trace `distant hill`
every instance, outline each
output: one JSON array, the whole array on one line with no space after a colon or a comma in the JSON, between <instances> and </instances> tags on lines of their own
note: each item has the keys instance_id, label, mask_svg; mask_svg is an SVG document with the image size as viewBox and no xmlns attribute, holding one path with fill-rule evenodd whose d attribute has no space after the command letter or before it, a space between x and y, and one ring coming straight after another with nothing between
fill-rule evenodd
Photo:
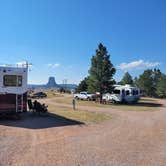
<instances>
[{"instance_id":1,"label":"distant hill","mask_svg":"<svg viewBox=\"0 0 166 166\"><path fill-rule=\"evenodd\" d=\"M47 84L38 85L36 84L29 84L28 87L31 88L37 89L42 88L48 89L49 88L60 88L73 89L77 88L77 85L75 84L57 84L55 80L55 77L49 77L48 82Z\"/></svg>"}]
</instances>

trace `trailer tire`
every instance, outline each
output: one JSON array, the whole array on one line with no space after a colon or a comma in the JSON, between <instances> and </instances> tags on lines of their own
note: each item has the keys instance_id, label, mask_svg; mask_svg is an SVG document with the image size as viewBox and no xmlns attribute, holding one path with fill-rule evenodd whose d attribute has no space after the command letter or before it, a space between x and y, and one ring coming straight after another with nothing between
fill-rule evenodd
<instances>
[{"instance_id":1,"label":"trailer tire","mask_svg":"<svg viewBox=\"0 0 166 166\"><path fill-rule=\"evenodd\" d=\"M122 104L126 104L127 103L125 99L123 99L122 102Z\"/></svg>"},{"instance_id":2,"label":"trailer tire","mask_svg":"<svg viewBox=\"0 0 166 166\"><path fill-rule=\"evenodd\" d=\"M87 100L90 101L90 98L88 96Z\"/></svg>"},{"instance_id":3,"label":"trailer tire","mask_svg":"<svg viewBox=\"0 0 166 166\"><path fill-rule=\"evenodd\" d=\"M76 96L75 99L78 100L79 100L78 96Z\"/></svg>"},{"instance_id":4,"label":"trailer tire","mask_svg":"<svg viewBox=\"0 0 166 166\"><path fill-rule=\"evenodd\" d=\"M116 101L113 99L112 98L112 103L115 104L116 104Z\"/></svg>"}]
</instances>

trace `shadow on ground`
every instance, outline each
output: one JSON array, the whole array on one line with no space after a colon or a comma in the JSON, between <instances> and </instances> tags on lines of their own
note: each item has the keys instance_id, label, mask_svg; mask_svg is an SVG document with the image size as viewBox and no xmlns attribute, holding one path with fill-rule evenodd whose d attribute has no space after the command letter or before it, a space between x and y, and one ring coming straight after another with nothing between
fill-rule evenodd
<instances>
[{"instance_id":1,"label":"shadow on ground","mask_svg":"<svg viewBox=\"0 0 166 166\"><path fill-rule=\"evenodd\" d=\"M163 105L159 103L155 103L154 101L154 103L150 102L141 102L141 101L137 103L125 104L124 105L128 106L126 105L131 106L138 107L136 106L140 107L142 106L143 107L163 107Z\"/></svg>"},{"instance_id":2,"label":"shadow on ground","mask_svg":"<svg viewBox=\"0 0 166 166\"><path fill-rule=\"evenodd\" d=\"M139 106L152 107L162 107L163 105L159 103L158 104L155 100L154 103L150 102L140 102L142 101L139 102L133 105L135 106Z\"/></svg>"},{"instance_id":3,"label":"shadow on ground","mask_svg":"<svg viewBox=\"0 0 166 166\"><path fill-rule=\"evenodd\" d=\"M27 112L29 113L22 113L21 116L20 120L8 119L0 119L0 125L10 126L13 127L17 127L31 129L42 129L56 127L66 126L77 125L82 125L85 123L77 121L66 118L65 117L50 113L49 113L45 115L40 115L34 114Z\"/></svg>"},{"instance_id":4,"label":"shadow on ground","mask_svg":"<svg viewBox=\"0 0 166 166\"><path fill-rule=\"evenodd\" d=\"M141 98L142 100L152 102L156 102L156 99L154 98L155 99L151 98L143 98L145 97Z\"/></svg>"}]
</instances>

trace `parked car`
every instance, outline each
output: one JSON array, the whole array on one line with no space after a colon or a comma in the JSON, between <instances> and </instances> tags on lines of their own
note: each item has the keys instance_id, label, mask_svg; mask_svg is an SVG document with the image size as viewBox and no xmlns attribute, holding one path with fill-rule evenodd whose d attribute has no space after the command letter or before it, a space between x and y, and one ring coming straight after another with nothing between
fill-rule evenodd
<instances>
[{"instance_id":1,"label":"parked car","mask_svg":"<svg viewBox=\"0 0 166 166\"><path fill-rule=\"evenodd\" d=\"M35 98L43 98L47 97L47 94L43 92L39 92L35 93L30 97Z\"/></svg>"},{"instance_id":2,"label":"parked car","mask_svg":"<svg viewBox=\"0 0 166 166\"><path fill-rule=\"evenodd\" d=\"M88 92L79 92L81 93L74 94L74 98L75 98L79 100L95 100L95 94Z\"/></svg>"}]
</instances>

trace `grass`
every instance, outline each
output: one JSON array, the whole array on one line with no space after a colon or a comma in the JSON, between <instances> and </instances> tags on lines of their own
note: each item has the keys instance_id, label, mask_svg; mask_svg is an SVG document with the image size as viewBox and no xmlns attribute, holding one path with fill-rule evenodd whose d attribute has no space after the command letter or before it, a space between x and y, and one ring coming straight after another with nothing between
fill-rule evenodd
<instances>
[{"instance_id":1,"label":"grass","mask_svg":"<svg viewBox=\"0 0 166 166\"><path fill-rule=\"evenodd\" d=\"M82 106L89 106L102 107L106 107L109 105L103 105L99 103L97 103L93 101L78 100L76 100L76 104ZM55 102L65 104L71 104L73 99L72 97L65 97L64 95L64 98L54 98Z\"/></svg>"},{"instance_id":2,"label":"grass","mask_svg":"<svg viewBox=\"0 0 166 166\"><path fill-rule=\"evenodd\" d=\"M45 90L41 90L45 93L46 93L48 98L61 97L63 97L63 94L57 93L57 91L53 89L43 89Z\"/></svg>"},{"instance_id":3,"label":"grass","mask_svg":"<svg viewBox=\"0 0 166 166\"><path fill-rule=\"evenodd\" d=\"M154 111L158 109L155 107L140 106L130 105L112 105L111 108L120 110L129 111Z\"/></svg>"},{"instance_id":4,"label":"grass","mask_svg":"<svg viewBox=\"0 0 166 166\"><path fill-rule=\"evenodd\" d=\"M47 98L59 97L63 97L63 95L58 93L56 93L46 92L47 96Z\"/></svg>"},{"instance_id":5,"label":"grass","mask_svg":"<svg viewBox=\"0 0 166 166\"><path fill-rule=\"evenodd\" d=\"M79 121L85 123L100 123L106 121L111 120L111 118L112 118L110 114L97 112L78 110L72 110L71 108L63 107L56 107L51 105L50 104L48 108L49 112L50 112L64 117L69 119Z\"/></svg>"},{"instance_id":6,"label":"grass","mask_svg":"<svg viewBox=\"0 0 166 166\"><path fill-rule=\"evenodd\" d=\"M91 101L84 101L80 100L76 101L76 104L80 106L90 106L95 107L110 108L122 110L127 111L155 111L160 107L162 106L156 102L158 101L154 100L156 99L146 98L142 98L142 99L137 102L139 103L133 104L106 104L108 105L98 103ZM55 102L65 104L70 104L72 103L72 99L74 98L70 97L65 97L64 95L64 98L54 98Z\"/></svg>"}]
</instances>

